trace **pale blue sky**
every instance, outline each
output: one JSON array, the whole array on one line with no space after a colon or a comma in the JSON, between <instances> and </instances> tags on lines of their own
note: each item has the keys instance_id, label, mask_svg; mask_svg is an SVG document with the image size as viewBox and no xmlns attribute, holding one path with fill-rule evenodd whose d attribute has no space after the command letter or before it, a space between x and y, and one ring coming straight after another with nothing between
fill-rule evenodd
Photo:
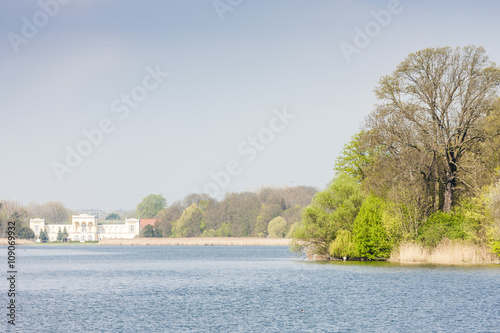
<instances>
[{"instance_id":1,"label":"pale blue sky","mask_svg":"<svg viewBox=\"0 0 500 333\"><path fill-rule=\"evenodd\" d=\"M351 135L357 132L376 101L372 91L381 75L388 74L410 53L426 47L483 45L492 61L500 62L499 1L400 1L397 13L370 38L370 43L347 61L339 47L342 42L354 45L355 28L376 27L371 11L387 10L391 1L240 1L218 1L236 4L221 20L211 0L195 1L106 1L76 0L52 9L52 16L43 13L37 1L2 1L0 8L0 199L30 202L61 201L71 208L132 209L149 193L162 193L170 203L211 182L210 172L218 172L234 159L239 165L239 174L231 176L228 186L219 186L219 193L255 189L263 185L311 185L322 189L333 176L334 160ZM74 149L87 138L81 132L97 128L102 119L110 119L114 127L71 173L62 174L60 182L53 168L54 162L65 164L66 146ZM275 110L285 109L296 117L250 161L237 150L248 138L268 127ZM148 71L157 67L168 74L124 120L110 108L113 102L140 86ZM37 32L26 38L24 22L34 23L38 19ZM13 34L24 39L15 53Z\"/></svg>"}]
</instances>

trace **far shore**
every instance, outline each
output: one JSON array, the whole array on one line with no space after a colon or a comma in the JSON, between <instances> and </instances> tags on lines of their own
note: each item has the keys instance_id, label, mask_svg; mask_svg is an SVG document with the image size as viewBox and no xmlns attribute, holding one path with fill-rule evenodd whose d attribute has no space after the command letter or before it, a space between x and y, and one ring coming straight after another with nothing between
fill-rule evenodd
<instances>
[{"instance_id":1,"label":"far shore","mask_svg":"<svg viewBox=\"0 0 500 333\"><path fill-rule=\"evenodd\" d=\"M181 246L289 246L291 239L287 238L269 238L247 237L196 237L174 238L160 238L140 237L142 238L126 239L107 239L99 241L99 245L158 245Z\"/></svg>"},{"instance_id":2,"label":"far shore","mask_svg":"<svg viewBox=\"0 0 500 333\"><path fill-rule=\"evenodd\" d=\"M219 246L289 246L292 239L288 238L270 238L248 237L196 237L174 238L170 238L138 237L140 238L128 239L106 239L99 242L71 242L67 243L57 242L53 242L37 243L31 240L17 239L15 241L15 245L126 245L135 246L146 245L193 246L195 245L200 246ZM0 238L0 245L9 245L7 238Z\"/></svg>"}]
</instances>

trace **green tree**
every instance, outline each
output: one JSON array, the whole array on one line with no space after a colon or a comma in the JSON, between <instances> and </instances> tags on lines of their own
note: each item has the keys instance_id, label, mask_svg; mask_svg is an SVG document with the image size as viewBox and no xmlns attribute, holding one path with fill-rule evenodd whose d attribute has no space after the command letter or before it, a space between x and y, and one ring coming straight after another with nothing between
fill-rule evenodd
<instances>
[{"instance_id":1,"label":"green tree","mask_svg":"<svg viewBox=\"0 0 500 333\"><path fill-rule=\"evenodd\" d=\"M42 242L47 242L49 239L48 232L46 230L42 230L41 232L40 230L40 234L39 237Z\"/></svg>"},{"instance_id":2,"label":"green tree","mask_svg":"<svg viewBox=\"0 0 500 333\"><path fill-rule=\"evenodd\" d=\"M35 236L33 230L26 226L21 226L21 227L17 229L17 237L23 239L33 239Z\"/></svg>"},{"instance_id":3,"label":"green tree","mask_svg":"<svg viewBox=\"0 0 500 333\"><path fill-rule=\"evenodd\" d=\"M143 230L143 236L146 237L155 237L154 227L153 226L148 224L148 225L145 226Z\"/></svg>"},{"instance_id":4,"label":"green tree","mask_svg":"<svg viewBox=\"0 0 500 333\"><path fill-rule=\"evenodd\" d=\"M197 206L198 205L194 203L186 209L181 216L180 219L173 224L172 233L173 237L193 237L200 236L203 232L201 224L203 217L203 213L201 209Z\"/></svg>"},{"instance_id":5,"label":"green tree","mask_svg":"<svg viewBox=\"0 0 500 333\"><path fill-rule=\"evenodd\" d=\"M166 199L162 195L158 194L150 194L143 199L137 206L136 212L138 217L148 219L154 218L160 211L166 207Z\"/></svg>"},{"instance_id":6,"label":"green tree","mask_svg":"<svg viewBox=\"0 0 500 333\"><path fill-rule=\"evenodd\" d=\"M119 215L116 213L112 213L108 215L105 219L106 220L119 220L121 219Z\"/></svg>"},{"instance_id":7,"label":"green tree","mask_svg":"<svg viewBox=\"0 0 500 333\"><path fill-rule=\"evenodd\" d=\"M332 257L337 258L353 258L357 256L356 246L353 240L352 233L347 230L339 230L335 239L330 245L329 252Z\"/></svg>"},{"instance_id":8,"label":"green tree","mask_svg":"<svg viewBox=\"0 0 500 333\"><path fill-rule=\"evenodd\" d=\"M350 142L345 145L339 157L337 157L334 170L338 173L345 173L360 181L364 180L366 177L366 170L372 163L373 155L375 155L375 151L373 148L369 148L365 142L365 132L361 131L353 136Z\"/></svg>"},{"instance_id":9,"label":"green tree","mask_svg":"<svg viewBox=\"0 0 500 333\"><path fill-rule=\"evenodd\" d=\"M287 222L283 217L279 216L269 222L268 231L268 233L269 237L274 238L282 238L285 236L287 229Z\"/></svg>"},{"instance_id":10,"label":"green tree","mask_svg":"<svg viewBox=\"0 0 500 333\"><path fill-rule=\"evenodd\" d=\"M60 243L61 242L63 238L63 234L60 228L59 227L57 235L57 239Z\"/></svg>"},{"instance_id":11,"label":"green tree","mask_svg":"<svg viewBox=\"0 0 500 333\"><path fill-rule=\"evenodd\" d=\"M282 212L282 208L280 204L263 204L260 209L258 215L256 219L254 231L254 235L259 237L263 237L267 236L269 222L276 217L278 217Z\"/></svg>"},{"instance_id":12,"label":"green tree","mask_svg":"<svg viewBox=\"0 0 500 333\"><path fill-rule=\"evenodd\" d=\"M353 240L356 245L356 252L360 257L370 259L370 260L387 258L390 256L391 248L391 244L388 236L384 228L382 220L384 201L378 197L371 195L364 201L354 222L353 231Z\"/></svg>"},{"instance_id":13,"label":"green tree","mask_svg":"<svg viewBox=\"0 0 500 333\"><path fill-rule=\"evenodd\" d=\"M355 179L345 174L338 174L331 182L326 190L318 193L314 197L311 204L303 210L302 224L294 232L291 250L295 252L302 252L305 250L312 254L328 255L330 244L336 237L339 230L352 230L354 221L363 202L364 196L361 190L360 185Z\"/></svg>"},{"instance_id":14,"label":"green tree","mask_svg":"<svg viewBox=\"0 0 500 333\"><path fill-rule=\"evenodd\" d=\"M300 226L300 222L297 222L293 223L290 227L290 228L286 237L288 238L292 238L295 232Z\"/></svg>"},{"instance_id":15,"label":"green tree","mask_svg":"<svg viewBox=\"0 0 500 333\"><path fill-rule=\"evenodd\" d=\"M67 240L69 236L68 232L67 231L66 227L64 227L62 234L62 240L63 242L67 242Z\"/></svg>"}]
</instances>

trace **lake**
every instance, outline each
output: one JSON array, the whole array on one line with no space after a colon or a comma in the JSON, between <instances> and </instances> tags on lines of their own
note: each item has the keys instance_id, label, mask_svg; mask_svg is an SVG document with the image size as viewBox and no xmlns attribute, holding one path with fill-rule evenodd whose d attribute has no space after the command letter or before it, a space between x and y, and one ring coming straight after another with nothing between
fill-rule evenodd
<instances>
[{"instance_id":1,"label":"lake","mask_svg":"<svg viewBox=\"0 0 500 333\"><path fill-rule=\"evenodd\" d=\"M324 263L305 261L292 255L286 247L192 246L55 246L18 246L17 307L16 330L7 325L6 312L8 286L5 278L0 285L3 313L0 331L23 332L472 332L500 332L500 266L468 266L405 265L380 262L346 262ZM2 265L7 272L6 246L1 246L0 251Z\"/></svg>"}]
</instances>

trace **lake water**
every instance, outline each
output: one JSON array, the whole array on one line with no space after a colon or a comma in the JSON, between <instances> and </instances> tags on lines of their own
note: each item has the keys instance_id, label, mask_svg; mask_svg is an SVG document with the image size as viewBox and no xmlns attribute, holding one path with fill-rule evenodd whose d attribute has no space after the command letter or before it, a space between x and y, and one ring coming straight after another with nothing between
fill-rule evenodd
<instances>
[{"instance_id":1,"label":"lake water","mask_svg":"<svg viewBox=\"0 0 500 333\"><path fill-rule=\"evenodd\" d=\"M17 323L15 331L6 323L7 286L5 279L0 285L3 312L0 331L25 332L318 332L500 332L500 266L473 267L413 266L384 263L367 263L349 262L327 263L309 262L292 256L286 247L189 246L22 246L17 249L18 274L17 279ZM6 272L6 246L1 246L0 257Z\"/></svg>"}]
</instances>

